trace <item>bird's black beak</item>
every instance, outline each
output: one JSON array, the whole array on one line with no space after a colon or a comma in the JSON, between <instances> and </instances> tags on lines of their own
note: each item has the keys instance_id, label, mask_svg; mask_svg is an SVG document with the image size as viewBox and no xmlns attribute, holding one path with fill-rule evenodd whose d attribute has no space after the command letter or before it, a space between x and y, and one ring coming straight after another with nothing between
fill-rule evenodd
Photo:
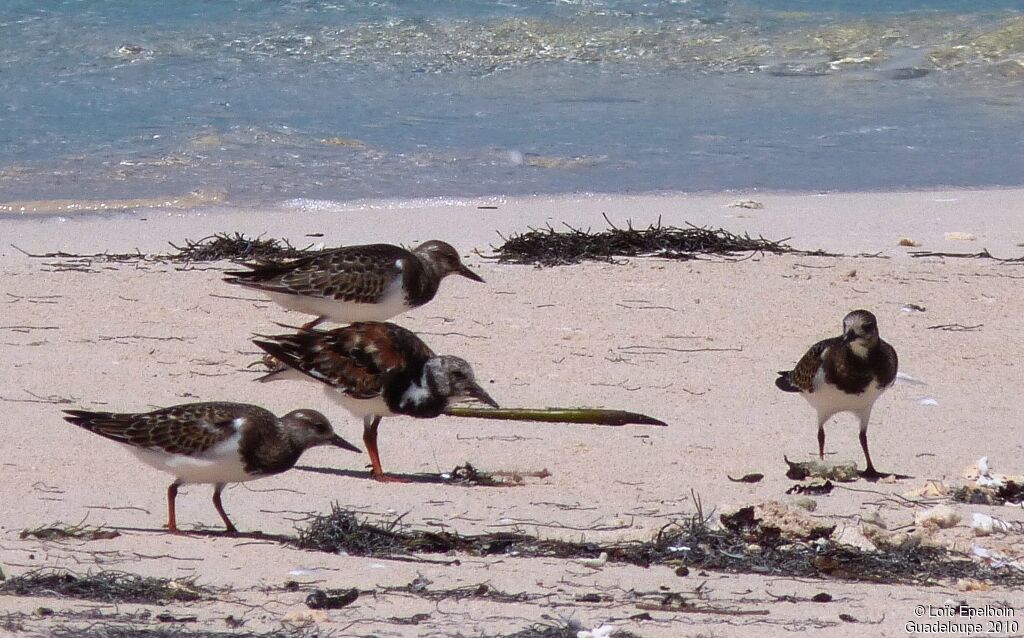
<instances>
[{"instance_id":1,"label":"bird's black beak","mask_svg":"<svg viewBox=\"0 0 1024 638\"><path fill-rule=\"evenodd\" d=\"M456 272L460 275L477 282L485 283L484 279L477 274L466 266L462 264Z\"/></svg>"},{"instance_id":2,"label":"bird's black beak","mask_svg":"<svg viewBox=\"0 0 1024 638\"><path fill-rule=\"evenodd\" d=\"M345 449L357 453L361 453L362 451L341 437L336 435L330 440L329 444L333 446Z\"/></svg>"},{"instance_id":3,"label":"bird's black beak","mask_svg":"<svg viewBox=\"0 0 1024 638\"><path fill-rule=\"evenodd\" d=\"M842 340L843 343L849 343L853 341L857 338L856 334L852 331L844 333Z\"/></svg>"},{"instance_id":4,"label":"bird's black beak","mask_svg":"<svg viewBox=\"0 0 1024 638\"><path fill-rule=\"evenodd\" d=\"M474 383L469 390L469 396L495 408L500 408L499 404L481 387Z\"/></svg>"}]
</instances>

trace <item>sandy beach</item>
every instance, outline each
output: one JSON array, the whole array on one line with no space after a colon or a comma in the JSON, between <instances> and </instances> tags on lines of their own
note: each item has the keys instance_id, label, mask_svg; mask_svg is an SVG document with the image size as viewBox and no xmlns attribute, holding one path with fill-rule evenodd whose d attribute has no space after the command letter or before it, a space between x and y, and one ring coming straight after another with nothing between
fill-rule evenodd
<instances>
[{"instance_id":1,"label":"sandy beach","mask_svg":"<svg viewBox=\"0 0 1024 638\"><path fill-rule=\"evenodd\" d=\"M8 578L46 567L193 579L218 591L216 599L156 606L112 604L38 596L0 596L0 634L32 635L121 615L139 627L161 626L143 611L197 617L186 629L240 633L307 627L335 636L508 636L535 625L578 621L586 630L606 623L644 638L765 635L906 636L918 604L937 608L948 600L1015 608L1014 620L1024 622L1024 593L997 584L940 581L926 586L692 569L683 577L668 565L641 566L507 555L425 554L408 561L300 551L273 538L221 536L208 485L183 488L178 498L178 525L204 533L174 537L164 532L168 477L146 467L117 445L63 422L60 409L138 411L191 401L226 400L256 403L280 414L303 406L323 411L346 439L358 441L362 426L309 383L257 384L251 335L307 320L220 280L231 264L96 263L71 271L60 258L32 258L25 253L158 252L220 231L286 239L296 246L448 240L487 284L449 278L433 302L394 320L418 333L435 351L464 357L495 400L507 407L588 406L634 410L662 419L669 427L606 427L455 419L385 419L380 432L384 466L399 475L443 474L467 462L485 472L519 474L523 481L506 487L470 487L433 481L398 485L369 481L365 456L324 448L309 451L292 472L226 489L224 504L241 531L293 537L310 515L328 513L333 503L373 519L467 535L513 530L544 538L604 543L651 540L663 526L696 513L695 494L706 513L777 501L796 507L784 460L816 459L815 415L802 398L775 389L775 372L791 367L811 343L839 333L844 313L860 307L876 313L882 337L896 346L906 376L876 403L869 434L876 466L907 477L892 481L839 483L807 516L837 526L832 540L871 549L860 520L878 514L892 530L915 532L915 515L942 503L962 517L950 529L919 529L921 542L969 554L977 547L997 552L1008 563L1024 564L1024 515L1019 507L970 505L918 491L930 483L957 488L981 456L1004 474L1024 474L1020 400L1024 263L949 257L913 257L913 251L1024 256L1024 190L800 194L758 193L363 202L344 206L299 205L268 211L152 209L123 215L59 214L40 206L3 220L0 399L3 457L0 472L0 569ZM646 258L548 268L499 264L486 256L507 235L542 226L604 229L604 215L617 225L706 225L848 256L757 255L680 261ZM104 527L121 535L107 540L55 542L20 537L22 531L57 522ZM828 425L827 459L863 464L854 417L842 414ZM355 604L336 610L311 612L303 602L313 588L354 588L363 592ZM977 537L969 525L975 511L1015 524L1009 533ZM481 584L516 597L426 595ZM656 607L671 592L712 613ZM730 481L749 472L765 475L757 484ZM749 198L763 208L733 206ZM811 602L824 591L832 602Z\"/></svg>"}]
</instances>

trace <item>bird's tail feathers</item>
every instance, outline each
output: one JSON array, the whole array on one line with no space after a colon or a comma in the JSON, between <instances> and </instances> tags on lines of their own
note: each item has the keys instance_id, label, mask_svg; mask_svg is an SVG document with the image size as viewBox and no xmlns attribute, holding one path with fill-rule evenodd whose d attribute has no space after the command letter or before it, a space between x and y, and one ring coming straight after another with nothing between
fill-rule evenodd
<instances>
[{"instance_id":1,"label":"bird's tail feathers","mask_svg":"<svg viewBox=\"0 0 1024 638\"><path fill-rule=\"evenodd\" d=\"M64 410L64 419L68 422L81 427L92 429L94 422L98 420L104 420L109 419L114 415L110 413L101 413L82 410Z\"/></svg>"}]
</instances>

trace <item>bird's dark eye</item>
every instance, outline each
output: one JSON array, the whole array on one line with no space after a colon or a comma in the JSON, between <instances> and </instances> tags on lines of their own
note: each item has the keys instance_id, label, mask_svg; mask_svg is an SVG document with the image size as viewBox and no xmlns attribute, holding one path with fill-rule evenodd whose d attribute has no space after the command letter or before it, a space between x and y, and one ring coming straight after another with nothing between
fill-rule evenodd
<instances>
[{"instance_id":1,"label":"bird's dark eye","mask_svg":"<svg viewBox=\"0 0 1024 638\"><path fill-rule=\"evenodd\" d=\"M864 331L869 333L874 331L876 329L876 325L872 323L871 323L863 325L863 329Z\"/></svg>"}]
</instances>

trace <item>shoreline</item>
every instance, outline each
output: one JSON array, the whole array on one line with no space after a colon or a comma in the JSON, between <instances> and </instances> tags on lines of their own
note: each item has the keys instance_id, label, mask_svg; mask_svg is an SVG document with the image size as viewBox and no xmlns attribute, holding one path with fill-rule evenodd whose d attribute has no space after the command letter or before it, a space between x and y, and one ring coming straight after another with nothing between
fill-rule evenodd
<instances>
[{"instance_id":1,"label":"shoreline","mask_svg":"<svg viewBox=\"0 0 1024 638\"><path fill-rule=\"evenodd\" d=\"M902 238L914 239L920 249L953 252L978 252L984 248L1001 257L1016 256L1024 239L1024 226L1020 222L1024 188L818 193L788 193L741 191L689 194L640 194L636 195L566 194L553 196L363 200L356 202L291 201L291 206L257 208L213 206L136 209L120 213L31 214L14 218L6 215L12 243L28 252L164 251L168 241L178 242L227 231L285 239L296 245L323 243L328 246L389 241L416 243L433 238L448 238L465 251L501 242L500 237L546 226L606 229L605 215L615 225L647 226L651 224L712 226L778 241L787 238L793 247L847 253L881 253L898 258L909 250L898 245ZM754 201L760 208L737 207L737 202ZM91 237L104 238L98 245Z\"/></svg>"}]
</instances>

